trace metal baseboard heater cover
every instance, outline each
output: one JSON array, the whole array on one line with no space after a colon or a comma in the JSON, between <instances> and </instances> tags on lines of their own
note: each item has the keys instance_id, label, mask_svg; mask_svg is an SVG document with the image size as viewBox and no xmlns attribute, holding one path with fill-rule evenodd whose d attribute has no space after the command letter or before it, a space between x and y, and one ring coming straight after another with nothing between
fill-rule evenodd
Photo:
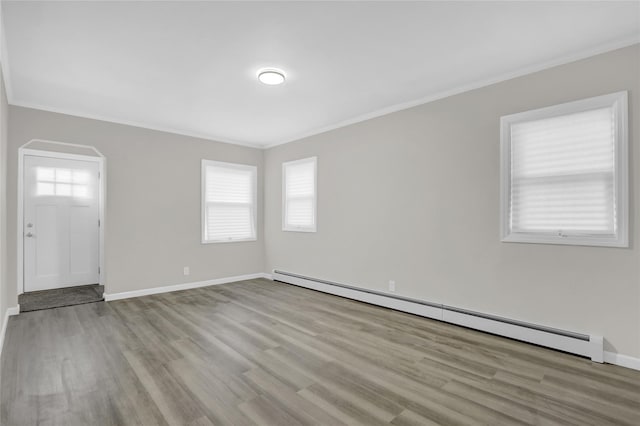
<instances>
[{"instance_id":1,"label":"metal baseboard heater cover","mask_svg":"<svg viewBox=\"0 0 640 426\"><path fill-rule=\"evenodd\" d=\"M278 270L273 270L273 276L274 280L381 306L486 332L579 355L600 363L604 361L604 345L602 336L588 335L524 322L454 307L353 286Z\"/></svg>"}]
</instances>

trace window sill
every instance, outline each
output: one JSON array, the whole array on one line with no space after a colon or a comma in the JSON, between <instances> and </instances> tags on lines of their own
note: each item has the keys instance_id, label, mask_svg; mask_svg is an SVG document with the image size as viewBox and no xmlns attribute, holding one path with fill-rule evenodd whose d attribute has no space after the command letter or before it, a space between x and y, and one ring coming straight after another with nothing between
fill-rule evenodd
<instances>
[{"instance_id":1,"label":"window sill","mask_svg":"<svg viewBox=\"0 0 640 426\"><path fill-rule=\"evenodd\" d=\"M629 248L629 243L627 237L617 236L592 236L586 235L564 236L560 236L548 234L518 233L512 233L502 237L501 242L512 243L547 244L604 247Z\"/></svg>"},{"instance_id":2,"label":"window sill","mask_svg":"<svg viewBox=\"0 0 640 426\"><path fill-rule=\"evenodd\" d=\"M309 233L313 233L317 232L315 227L313 228L293 228L283 227L282 230L284 232L296 232Z\"/></svg>"},{"instance_id":3,"label":"window sill","mask_svg":"<svg viewBox=\"0 0 640 426\"><path fill-rule=\"evenodd\" d=\"M211 244L226 243L247 242L252 242L257 241L257 238L249 238L247 239L241 239L221 240L203 240L202 239L201 244Z\"/></svg>"}]
</instances>

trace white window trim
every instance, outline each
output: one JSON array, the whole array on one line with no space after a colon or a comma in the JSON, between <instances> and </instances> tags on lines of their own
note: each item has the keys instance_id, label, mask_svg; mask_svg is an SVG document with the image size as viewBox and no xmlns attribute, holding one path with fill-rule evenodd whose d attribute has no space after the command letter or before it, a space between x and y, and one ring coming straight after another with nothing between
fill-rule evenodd
<instances>
[{"instance_id":1,"label":"white window trim","mask_svg":"<svg viewBox=\"0 0 640 426\"><path fill-rule=\"evenodd\" d=\"M257 167L249 165L216 161L203 159L201 163L201 244L207 244L230 243L242 242L257 241L258 230L257 225ZM253 195L252 206L252 218L255 234L254 238L214 240L216 239L206 239L206 209L207 205L206 198L206 170L207 166L218 166L230 168L235 168L241 170L247 170L252 172L252 191Z\"/></svg>"},{"instance_id":2,"label":"white window trim","mask_svg":"<svg viewBox=\"0 0 640 426\"><path fill-rule=\"evenodd\" d=\"M501 117L501 213L500 217L501 225L501 241L506 242L531 243L595 246L622 247L629 247L628 206L628 95L626 91L614 93L524 112ZM548 233L536 233L514 232L510 231L511 163L511 125L523 121L529 121L596 109L605 107L613 107L616 119L614 176L617 222L617 232L615 236L608 235L604 236L593 234L579 234L555 235Z\"/></svg>"},{"instance_id":3,"label":"white window trim","mask_svg":"<svg viewBox=\"0 0 640 426\"><path fill-rule=\"evenodd\" d=\"M317 232L317 224L318 220L317 215L317 156L282 163L282 230L290 232L308 232L310 233ZM313 226L306 227L298 226L288 226L286 223L286 203L287 199L286 188L286 166L309 162L313 162L314 178L313 211L314 211L314 222Z\"/></svg>"}]
</instances>

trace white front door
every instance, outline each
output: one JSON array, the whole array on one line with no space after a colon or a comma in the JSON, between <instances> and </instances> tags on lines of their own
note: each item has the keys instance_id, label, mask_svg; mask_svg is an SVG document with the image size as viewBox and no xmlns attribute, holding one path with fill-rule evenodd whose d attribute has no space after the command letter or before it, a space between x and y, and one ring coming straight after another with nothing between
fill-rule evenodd
<instances>
[{"instance_id":1,"label":"white front door","mask_svg":"<svg viewBox=\"0 0 640 426\"><path fill-rule=\"evenodd\" d=\"M24 257L24 292L89 284L99 283L99 162L24 155L24 215L23 219Z\"/></svg>"}]
</instances>

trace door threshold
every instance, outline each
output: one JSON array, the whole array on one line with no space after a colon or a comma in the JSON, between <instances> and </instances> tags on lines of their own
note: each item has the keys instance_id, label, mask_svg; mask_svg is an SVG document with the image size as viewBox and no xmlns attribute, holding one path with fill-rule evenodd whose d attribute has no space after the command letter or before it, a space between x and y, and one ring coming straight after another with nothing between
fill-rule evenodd
<instances>
[{"instance_id":1,"label":"door threshold","mask_svg":"<svg viewBox=\"0 0 640 426\"><path fill-rule=\"evenodd\" d=\"M19 297L20 313L25 312L56 308L103 301L104 286L97 284L79 286L29 292L22 293Z\"/></svg>"}]
</instances>

